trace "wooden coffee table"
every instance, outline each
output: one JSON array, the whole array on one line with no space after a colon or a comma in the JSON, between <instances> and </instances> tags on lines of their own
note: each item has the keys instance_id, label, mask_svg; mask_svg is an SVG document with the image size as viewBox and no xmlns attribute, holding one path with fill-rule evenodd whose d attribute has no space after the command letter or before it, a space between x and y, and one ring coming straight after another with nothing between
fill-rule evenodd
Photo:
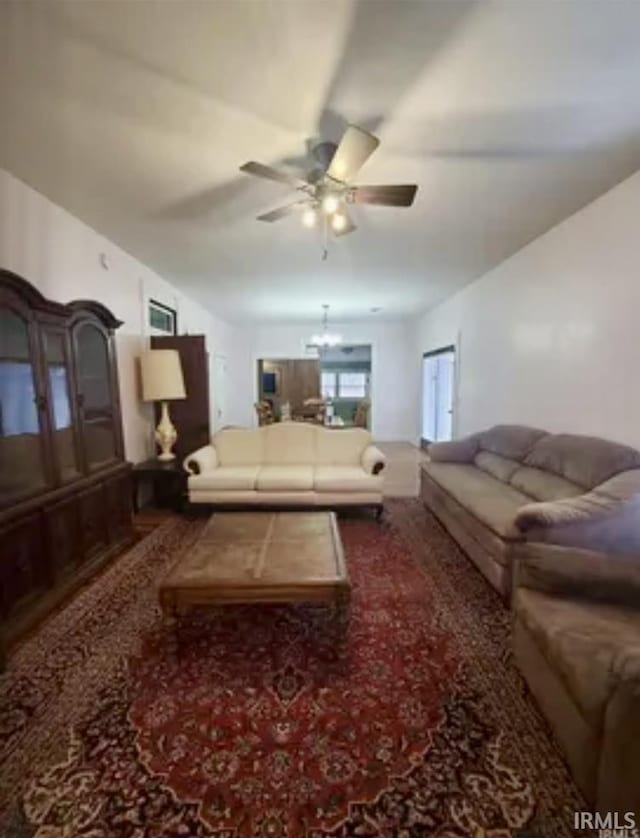
<instances>
[{"instance_id":1,"label":"wooden coffee table","mask_svg":"<svg viewBox=\"0 0 640 838\"><path fill-rule=\"evenodd\" d=\"M348 616L350 586L335 514L331 512L276 512L258 511L217 513L212 516L196 543L182 559L172 568L159 586L159 600L165 618L174 624L178 616L184 609L194 606L259 603L324 602L334 605L342 621Z\"/></svg>"}]
</instances>

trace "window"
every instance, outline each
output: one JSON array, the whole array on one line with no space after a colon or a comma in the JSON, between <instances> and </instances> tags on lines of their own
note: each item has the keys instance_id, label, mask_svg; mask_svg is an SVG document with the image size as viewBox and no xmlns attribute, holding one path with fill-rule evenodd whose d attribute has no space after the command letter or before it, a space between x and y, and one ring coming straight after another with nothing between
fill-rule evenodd
<instances>
[{"instance_id":1,"label":"window","mask_svg":"<svg viewBox=\"0 0 640 838\"><path fill-rule=\"evenodd\" d=\"M367 375L363 372L342 372L338 374L338 397L346 399L362 399L366 397L367 393Z\"/></svg>"},{"instance_id":2,"label":"window","mask_svg":"<svg viewBox=\"0 0 640 838\"><path fill-rule=\"evenodd\" d=\"M321 392L323 397L333 399L358 400L366 398L368 394L368 374L365 372L342 372L333 370L321 372Z\"/></svg>"},{"instance_id":3,"label":"window","mask_svg":"<svg viewBox=\"0 0 640 838\"><path fill-rule=\"evenodd\" d=\"M321 372L321 393L324 398L335 398L337 394L336 377L336 372Z\"/></svg>"},{"instance_id":4,"label":"window","mask_svg":"<svg viewBox=\"0 0 640 838\"><path fill-rule=\"evenodd\" d=\"M150 298L148 311L149 323L151 330L151 334L170 335L177 335L177 314L175 310Z\"/></svg>"}]
</instances>

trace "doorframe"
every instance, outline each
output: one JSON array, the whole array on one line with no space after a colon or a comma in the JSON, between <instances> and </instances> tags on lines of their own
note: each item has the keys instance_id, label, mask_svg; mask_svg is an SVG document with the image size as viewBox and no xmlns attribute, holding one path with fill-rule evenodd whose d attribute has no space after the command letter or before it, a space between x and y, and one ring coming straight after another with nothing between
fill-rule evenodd
<instances>
[{"instance_id":1,"label":"doorframe","mask_svg":"<svg viewBox=\"0 0 640 838\"><path fill-rule=\"evenodd\" d=\"M451 408L452 412L452 437L455 437L457 421L457 399L459 351L460 338L454 343L442 346L436 349L430 350L422 353L422 362L420 372L421 377L420 410L420 448L426 451L433 440L426 440L422 435L424 420L423 412L424 404L424 359L436 356L450 352L453 352L453 371L452 394Z\"/></svg>"}]
</instances>

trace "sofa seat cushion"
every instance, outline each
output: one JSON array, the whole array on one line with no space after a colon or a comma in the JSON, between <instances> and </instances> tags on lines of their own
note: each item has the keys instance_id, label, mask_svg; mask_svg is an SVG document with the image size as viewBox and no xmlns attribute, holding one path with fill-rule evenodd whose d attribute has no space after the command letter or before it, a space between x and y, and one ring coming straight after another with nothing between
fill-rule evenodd
<instances>
[{"instance_id":1,"label":"sofa seat cushion","mask_svg":"<svg viewBox=\"0 0 640 838\"><path fill-rule=\"evenodd\" d=\"M540 501L553 501L584 494L584 489L580 486L559 476L541 469L524 466L515 471L508 482L516 489Z\"/></svg>"},{"instance_id":2,"label":"sofa seat cushion","mask_svg":"<svg viewBox=\"0 0 640 838\"><path fill-rule=\"evenodd\" d=\"M255 490L259 466L253 466L221 466L203 474L190 476L188 481L189 489L195 491L226 491Z\"/></svg>"},{"instance_id":3,"label":"sofa seat cushion","mask_svg":"<svg viewBox=\"0 0 640 838\"><path fill-rule=\"evenodd\" d=\"M584 718L592 726L600 726L608 699L619 684L625 682L640 691L640 611L634 608L555 596L519 587L514 598L514 612L529 631L552 668L562 680Z\"/></svg>"},{"instance_id":4,"label":"sofa seat cushion","mask_svg":"<svg viewBox=\"0 0 640 838\"><path fill-rule=\"evenodd\" d=\"M313 489L314 477L314 467L310 465L269 465L259 467L256 486L259 491L309 491Z\"/></svg>"},{"instance_id":5,"label":"sofa seat cushion","mask_svg":"<svg viewBox=\"0 0 640 838\"><path fill-rule=\"evenodd\" d=\"M427 462L423 467L429 476L464 508L503 539L520 540L521 533L514 523L518 510L531 500L528 496L505 484L473 465Z\"/></svg>"},{"instance_id":6,"label":"sofa seat cushion","mask_svg":"<svg viewBox=\"0 0 640 838\"><path fill-rule=\"evenodd\" d=\"M369 474L360 466L317 466L315 470L314 487L317 492L382 492L383 477Z\"/></svg>"}]
</instances>

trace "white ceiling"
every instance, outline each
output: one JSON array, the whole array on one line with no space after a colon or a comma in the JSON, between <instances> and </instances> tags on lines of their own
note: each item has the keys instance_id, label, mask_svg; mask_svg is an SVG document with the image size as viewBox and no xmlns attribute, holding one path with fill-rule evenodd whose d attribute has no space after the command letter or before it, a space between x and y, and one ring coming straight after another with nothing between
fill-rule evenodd
<instances>
[{"instance_id":1,"label":"white ceiling","mask_svg":"<svg viewBox=\"0 0 640 838\"><path fill-rule=\"evenodd\" d=\"M640 167L640 2L636 0L510 0L470 2L463 0L96 0L89 2L6 0L0 3L0 164L107 236L220 315L234 321L250 319L318 319L322 302L331 304L332 320L370 317L370 307L382 306L377 318L412 316L450 294ZM317 233L303 229L297 216L270 225L254 221L256 215L291 199L286 187L242 175L237 168L249 158L295 170L311 137L338 140L346 120L374 130L383 143L361 172L360 183L418 182L418 199L411 210L355 206L356 233L334 243L324 263Z\"/></svg>"}]
</instances>

